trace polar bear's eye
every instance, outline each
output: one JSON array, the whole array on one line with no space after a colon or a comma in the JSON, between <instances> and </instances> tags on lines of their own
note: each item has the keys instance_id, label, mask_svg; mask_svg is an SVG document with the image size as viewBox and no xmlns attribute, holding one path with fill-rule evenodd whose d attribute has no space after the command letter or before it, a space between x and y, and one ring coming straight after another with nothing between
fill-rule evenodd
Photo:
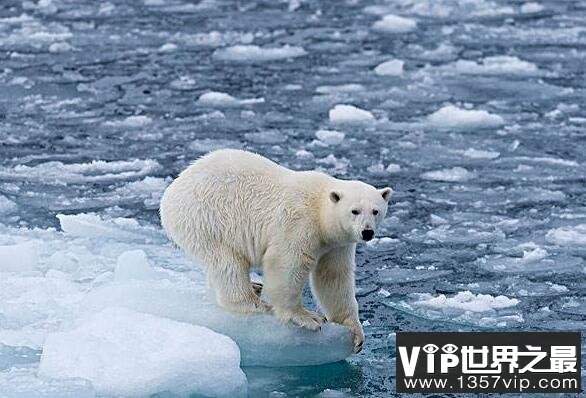
<instances>
[{"instance_id":1,"label":"polar bear's eye","mask_svg":"<svg viewBox=\"0 0 586 398\"><path fill-rule=\"evenodd\" d=\"M377 214L378 216L379 211L375 209L372 211L372 214L376 216Z\"/></svg>"},{"instance_id":2,"label":"polar bear's eye","mask_svg":"<svg viewBox=\"0 0 586 398\"><path fill-rule=\"evenodd\" d=\"M358 215L360 214L360 210L355 209L351 211L353 215Z\"/></svg>"}]
</instances>

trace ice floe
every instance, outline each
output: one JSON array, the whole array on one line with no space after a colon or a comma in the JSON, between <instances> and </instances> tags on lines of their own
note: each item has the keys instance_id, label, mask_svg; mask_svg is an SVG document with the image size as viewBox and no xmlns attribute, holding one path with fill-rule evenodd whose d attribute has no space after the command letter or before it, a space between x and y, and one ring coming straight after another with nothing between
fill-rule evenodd
<instances>
[{"instance_id":1,"label":"ice floe","mask_svg":"<svg viewBox=\"0 0 586 398\"><path fill-rule=\"evenodd\" d=\"M314 134L319 140L327 145L338 145L342 143L345 137L345 133L333 130L328 130L320 129Z\"/></svg>"},{"instance_id":2,"label":"ice floe","mask_svg":"<svg viewBox=\"0 0 586 398\"><path fill-rule=\"evenodd\" d=\"M378 21L373 24L373 29L381 32L388 33L405 33L410 32L416 29L417 25L416 21L410 18L403 17L391 14L385 15L382 19Z\"/></svg>"},{"instance_id":3,"label":"ice floe","mask_svg":"<svg viewBox=\"0 0 586 398\"><path fill-rule=\"evenodd\" d=\"M586 224L579 224L574 226L562 227L550 230L546 235L546 240L551 243L562 246L572 246L570 245L586 246Z\"/></svg>"},{"instance_id":4,"label":"ice floe","mask_svg":"<svg viewBox=\"0 0 586 398\"><path fill-rule=\"evenodd\" d=\"M244 105L249 105L261 103L264 103L264 98L242 99L238 99L226 93L213 91L209 91L201 95L195 103L201 106L216 107L232 107Z\"/></svg>"},{"instance_id":5,"label":"ice floe","mask_svg":"<svg viewBox=\"0 0 586 398\"><path fill-rule=\"evenodd\" d=\"M339 124L348 123L369 123L375 121L375 117L371 112L357 107L353 105L341 104L337 104L334 108L330 109L329 114L329 119L331 123Z\"/></svg>"},{"instance_id":6,"label":"ice floe","mask_svg":"<svg viewBox=\"0 0 586 398\"><path fill-rule=\"evenodd\" d=\"M351 355L353 346L349 330L341 325L326 324L319 333L280 323L273 315L245 316L228 313L218 307L212 293L206 288L205 277L198 267L177 250L170 246L160 228L140 224L134 219L115 218L109 219L93 214L58 215L61 231L50 229L25 230L0 226L0 345L44 350L40 376L34 382L44 383L51 378L65 379L80 377L89 380L100 394L140 395L170 391L200 392L204 395L231 395L242 390L243 382L238 366L297 366L337 362ZM142 369L141 377L130 377L137 367ZM211 367L210 363L220 364L221 369ZM217 382L228 378L230 382ZM218 349L210 349L212 343Z\"/></svg>"},{"instance_id":7,"label":"ice floe","mask_svg":"<svg viewBox=\"0 0 586 398\"><path fill-rule=\"evenodd\" d=\"M532 76L539 75L541 72L536 65L530 62L522 60L517 57L511 56L494 56L490 57L487 57L477 62L469 60L459 60L452 64L447 66L446 68L453 68L454 71L458 73L476 75L505 75L528 76Z\"/></svg>"},{"instance_id":8,"label":"ice floe","mask_svg":"<svg viewBox=\"0 0 586 398\"><path fill-rule=\"evenodd\" d=\"M378 271L379 279L383 284L399 284L416 282L439 278L450 274L453 272L449 270L423 269L411 269L395 267L393 268L384 269Z\"/></svg>"},{"instance_id":9,"label":"ice floe","mask_svg":"<svg viewBox=\"0 0 586 398\"><path fill-rule=\"evenodd\" d=\"M256 45L237 45L216 50L213 55L215 59L230 62L266 62L298 57L306 55L307 53L303 48L295 46L285 45L281 47L260 47Z\"/></svg>"},{"instance_id":10,"label":"ice floe","mask_svg":"<svg viewBox=\"0 0 586 398\"><path fill-rule=\"evenodd\" d=\"M464 182L469 180L475 177L475 173L471 172L464 168L460 167L456 167L452 168L426 172L421 175L422 179L434 181L453 182Z\"/></svg>"},{"instance_id":11,"label":"ice floe","mask_svg":"<svg viewBox=\"0 0 586 398\"><path fill-rule=\"evenodd\" d=\"M384 76L401 76L403 73L404 61L400 60L392 59L394 60L389 60L382 63L375 67L374 71L377 75Z\"/></svg>"},{"instance_id":12,"label":"ice floe","mask_svg":"<svg viewBox=\"0 0 586 398\"><path fill-rule=\"evenodd\" d=\"M195 394L206 396L244 396L246 392L246 378L240 367L240 354L237 345L229 338L202 327L141 313L126 309L113 307L97 313L81 321L80 325L71 330L50 334L45 342L39 368L39 375L56 379L80 378L90 381L98 394L116 396L144 396L164 392L186 395Z\"/></svg>"},{"instance_id":13,"label":"ice floe","mask_svg":"<svg viewBox=\"0 0 586 398\"><path fill-rule=\"evenodd\" d=\"M46 184L64 185L69 183L78 184L97 182L111 182L123 180L130 180L148 175L160 169L160 164L155 160L148 159L142 160L137 159L128 161L94 161L87 163L72 163L66 164L58 161L54 161L38 164L34 166L18 165L12 168L0 167L0 177L7 180L28 181L34 181Z\"/></svg>"},{"instance_id":14,"label":"ice floe","mask_svg":"<svg viewBox=\"0 0 586 398\"><path fill-rule=\"evenodd\" d=\"M483 110L471 110L459 108L453 105L448 105L427 116L427 123L431 126L442 129L465 129L488 128L493 128L502 126L504 124L504 120L501 116L493 114Z\"/></svg>"},{"instance_id":15,"label":"ice floe","mask_svg":"<svg viewBox=\"0 0 586 398\"><path fill-rule=\"evenodd\" d=\"M433 320L460 323L483 327L501 327L517 325L525 320L516 307L521 301L501 295L495 296L484 294L474 294L469 291L464 291L448 296L443 294L435 295L427 293L411 293L408 300L385 303L394 308L419 316Z\"/></svg>"}]
</instances>

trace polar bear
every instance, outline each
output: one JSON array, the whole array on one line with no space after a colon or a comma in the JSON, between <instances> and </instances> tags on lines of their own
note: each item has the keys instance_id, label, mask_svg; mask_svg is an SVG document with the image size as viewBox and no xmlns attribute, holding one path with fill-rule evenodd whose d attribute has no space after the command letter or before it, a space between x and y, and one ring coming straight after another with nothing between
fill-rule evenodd
<instances>
[{"instance_id":1,"label":"polar bear","mask_svg":"<svg viewBox=\"0 0 586 398\"><path fill-rule=\"evenodd\" d=\"M376 189L372 186L358 181L343 181L316 171L292 171L256 154L240 150L225 149L211 152L196 161L179 175L164 192L160 207L162 225L170 238L182 249L206 266L208 283L215 292L218 304L230 311L242 313L273 312L280 320L313 330L319 329L324 322L328 321L348 326L353 334L356 353L361 350L364 338L362 327L359 321L354 282L355 250L357 242L370 240L374 237L376 229L385 216L392 188ZM313 293L326 317L302 307L302 291L309 278ZM249 272L253 266L263 267L264 293L270 304L261 299L259 286L251 283Z\"/></svg>"}]
</instances>

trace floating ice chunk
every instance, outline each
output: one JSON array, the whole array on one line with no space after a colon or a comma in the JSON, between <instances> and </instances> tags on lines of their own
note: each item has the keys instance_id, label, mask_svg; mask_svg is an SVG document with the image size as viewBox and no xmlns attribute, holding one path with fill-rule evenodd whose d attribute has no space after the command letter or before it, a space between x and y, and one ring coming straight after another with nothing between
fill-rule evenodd
<instances>
[{"instance_id":1,"label":"floating ice chunk","mask_svg":"<svg viewBox=\"0 0 586 398\"><path fill-rule=\"evenodd\" d=\"M546 235L546 240L551 243L561 246L586 246L586 224L580 224L575 226L563 227L558 228L550 230Z\"/></svg>"},{"instance_id":2,"label":"floating ice chunk","mask_svg":"<svg viewBox=\"0 0 586 398\"><path fill-rule=\"evenodd\" d=\"M365 87L363 85L354 83L349 83L351 84L331 85L318 86L315 91L318 93L323 94L336 95L352 93L360 92L365 90Z\"/></svg>"},{"instance_id":3,"label":"floating ice chunk","mask_svg":"<svg viewBox=\"0 0 586 398\"><path fill-rule=\"evenodd\" d=\"M178 46L176 44L172 43L165 43L157 50L160 52L167 53L176 51L178 48Z\"/></svg>"},{"instance_id":4,"label":"floating ice chunk","mask_svg":"<svg viewBox=\"0 0 586 398\"><path fill-rule=\"evenodd\" d=\"M387 172L392 173L397 173L401 171L401 166L398 164L391 163L387 166L386 170Z\"/></svg>"},{"instance_id":5,"label":"floating ice chunk","mask_svg":"<svg viewBox=\"0 0 586 398\"><path fill-rule=\"evenodd\" d=\"M475 177L475 173L469 171L464 168L460 167L456 167L452 168L426 172L420 175L422 179L434 181L453 182L464 182L469 180Z\"/></svg>"},{"instance_id":6,"label":"floating ice chunk","mask_svg":"<svg viewBox=\"0 0 586 398\"><path fill-rule=\"evenodd\" d=\"M240 367L240 354L237 345L229 338L205 328L137 312L128 309L111 307L89 317L73 330L49 335L45 343L39 367L39 375L59 379L80 378L89 380L99 394L121 396L144 396L163 392L179 394L195 394L207 396L240 396L246 393L246 378Z\"/></svg>"},{"instance_id":7,"label":"floating ice chunk","mask_svg":"<svg viewBox=\"0 0 586 398\"><path fill-rule=\"evenodd\" d=\"M39 257L36 243L32 241L12 245L4 245L0 246L0 272L22 272L35 270L36 267L39 261Z\"/></svg>"},{"instance_id":8,"label":"floating ice chunk","mask_svg":"<svg viewBox=\"0 0 586 398\"><path fill-rule=\"evenodd\" d=\"M472 324L478 326L499 327L515 325L524 321L522 315L514 308L519 304L520 300L500 295L496 296L480 294L474 294L468 290L449 297L443 294L435 296L428 293L416 293L409 295L410 300L396 303L384 303L390 306L428 319L459 323Z\"/></svg>"},{"instance_id":9,"label":"floating ice chunk","mask_svg":"<svg viewBox=\"0 0 586 398\"><path fill-rule=\"evenodd\" d=\"M199 98L196 103L200 105L207 106L233 106L237 104L238 100L234 97L226 93L212 91L202 94Z\"/></svg>"},{"instance_id":10,"label":"floating ice chunk","mask_svg":"<svg viewBox=\"0 0 586 398\"><path fill-rule=\"evenodd\" d=\"M57 43L52 43L48 48L50 53L61 53L71 51L73 47L68 43L66 42L59 42Z\"/></svg>"},{"instance_id":11,"label":"floating ice chunk","mask_svg":"<svg viewBox=\"0 0 586 398\"><path fill-rule=\"evenodd\" d=\"M473 312L486 312L495 309L500 309L515 306L520 302L516 299L511 299L505 296L499 296L495 297L490 295L483 295L481 294L475 295L469 291L458 292L454 297L447 297L442 294L435 297L427 293L421 294L417 296L418 300L413 304L436 309L453 308Z\"/></svg>"},{"instance_id":12,"label":"floating ice chunk","mask_svg":"<svg viewBox=\"0 0 586 398\"><path fill-rule=\"evenodd\" d=\"M56 161L41 163L35 166L18 165L13 168L6 168L0 167L0 177L7 180L30 181L36 181L47 184L63 185L69 183L78 184L96 182L104 182L135 179L152 173L159 169L161 166L157 161L148 159L144 160L137 160L130 161L94 161L87 163L76 163L66 164Z\"/></svg>"},{"instance_id":13,"label":"floating ice chunk","mask_svg":"<svg viewBox=\"0 0 586 398\"><path fill-rule=\"evenodd\" d=\"M565 300L559 308L556 308L556 311L570 314L579 315L586 315L586 297L570 297Z\"/></svg>"},{"instance_id":14,"label":"floating ice chunk","mask_svg":"<svg viewBox=\"0 0 586 398\"><path fill-rule=\"evenodd\" d=\"M238 99L226 93L213 91L211 91L206 93L202 94L196 102L199 106L220 107L235 107L241 105L247 105L261 103L265 102L264 98L260 98L248 99L244 100Z\"/></svg>"},{"instance_id":15,"label":"floating ice chunk","mask_svg":"<svg viewBox=\"0 0 586 398\"><path fill-rule=\"evenodd\" d=\"M504 294L511 297L528 297L555 296L566 293L569 289L565 286L553 283L548 281L544 283L538 282L533 282L518 276L504 278L501 280L482 281L471 283L461 283L454 286L456 290L466 289L475 293L490 294ZM441 286L443 290L451 288L449 284L445 287Z\"/></svg>"},{"instance_id":16,"label":"floating ice chunk","mask_svg":"<svg viewBox=\"0 0 586 398\"><path fill-rule=\"evenodd\" d=\"M500 152L491 151L479 150L471 148L468 149L464 151L458 151L458 153L460 153L464 156L473 159L494 159L500 156Z\"/></svg>"},{"instance_id":17,"label":"floating ice chunk","mask_svg":"<svg viewBox=\"0 0 586 398\"><path fill-rule=\"evenodd\" d=\"M464 74L481 75L505 75L532 76L541 73L535 64L525 61L513 56L494 56L485 58L479 63L467 60L459 60L447 67L453 67L456 72Z\"/></svg>"},{"instance_id":18,"label":"floating ice chunk","mask_svg":"<svg viewBox=\"0 0 586 398\"><path fill-rule=\"evenodd\" d=\"M334 154L330 154L326 157L315 160L319 164L329 166L334 170L331 170L339 173L345 174L349 165L348 159L344 158L337 158Z\"/></svg>"},{"instance_id":19,"label":"floating ice chunk","mask_svg":"<svg viewBox=\"0 0 586 398\"><path fill-rule=\"evenodd\" d=\"M135 279L153 279L157 277L149 262L146 253L142 250L131 250L123 253L118 257L116 267L114 274L114 280L117 282L125 281Z\"/></svg>"},{"instance_id":20,"label":"floating ice chunk","mask_svg":"<svg viewBox=\"0 0 586 398\"><path fill-rule=\"evenodd\" d=\"M578 273L582 272L582 260L578 257L573 257L565 255L550 256L548 251L538 247L523 251L522 257L512 257L500 255L490 255L477 260L479 267L488 271L519 274L534 274L539 275L557 273Z\"/></svg>"},{"instance_id":21,"label":"floating ice chunk","mask_svg":"<svg viewBox=\"0 0 586 398\"><path fill-rule=\"evenodd\" d=\"M382 63L377 66L374 70L377 75L384 76L402 76L403 72L404 61L394 59L396 60L390 60Z\"/></svg>"},{"instance_id":22,"label":"floating ice chunk","mask_svg":"<svg viewBox=\"0 0 586 398\"><path fill-rule=\"evenodd\" d=\"M331 123L369 123L374 121L375 119L373 114L367 110L361 109L352 105L339 104L334 106L329 112L329 119Z\"/></svg>"},{"instance_id":23,"label":"floating ice chunk","mask_svg":"<svg viewBox=\"0 0 586 398\"><path fill-rule=\"evenodd\" d=\"M470 110L462 109L452 105L447 105L428 116L427 121L430 126L442 129L464 129L487 128L493 128L502 126L504 124L504 120L501 116L489 113L483 110Z\"/></svg>"},{"instance_id":24,"label":"floating ice chunk","mask_svg":"<svg viewBox=\"0 0 586 398\"><path fill-rule=\"evenodd\" d=\"M415 30L417 24L415 20L408 18L398 16L396 15L390 14L385 16L381 19L373 24L373 29L379 31L387 33L406 33Z\"/></svg>"},{"instance_id":25,"label":"floating ice chunk","mask_svg":"<svg viewBox=\"0 0 586 398\"><path fill-rule=\"evenodd\" d=\"M0 215L8 214L12 213L17 210L17 206L16 203L15 203L4 196L0 195Z\"/></svg>"},{"instance_id":26,"label":"floating ice chunk","mask_svg":"<svg viewBox=\"0 0 586 398\"><path fill-rule=\"evenodd\" d=\"M299 149L301 150L296 151L295 156L300 159L307 159L305 160L313 159L314 157L313 153L310 152L304 149Z\"/></svg>"},{"instance_id":27,"label":"floating ice chunk","mask_svg":"<svg viewBox=\"0 0 586 398\"><path fill-rule=\"evenodd\" d=\"M139 128L152 123L152 118L145 115L135 115L133 116L129 116L122 120L116 121L108 121L103 124L106 126L121 128L121 127L128 128Z\"/></svg>"},{"instance_id":28,"label":"floating ice chunk","mask_svg":"<svg viewBox=\"0 0 586 398\"><path fill-rule=\"evenodd\" d=\"M113 191L113 195L118 195L122 197L126 200L139 200L143 202L146 208L153 209L158 208L163 192L170 182L168 179L153 177L147 177L139 181L133 181Z\"/></svg>"},{"instance_id":29,"label":"floating ice chunk","mask_svg":"<svg viewBox=\"0 0 586 398\"><path fill-rule=\"evenodd\" d=\"M109 220L105 220L96 214L88 213L81 213L73 215L58 214L57 217L60 221L61 229L66 233L73 236L82 237L90 237L104 239L116 239L128 241L146 241L150 242L164 240L162 232L153 228L142 227L135 219L123 218L116 218Z\"/></svg>"},{"instance_id":30,"label":"floating ice chunk","mask_svg":"<svg viewBox=\"0 0 586 398\"><path fill-rule=\"evenodd\" d=\"M453 273L449 270L439 270L417 269L411 269L395 267L378 271L379 278L383 284L398 284L415 282L428 280L431 279L437 279L441 277Z\"/></svg>"},{"instance_id":31,"label":"floating ice chunk","mask_svg":"<svg viewBox=\"0 0 586 398\"><path fill-rule=\"evenodd\" d=\"M430 230L425 233L425 238L444 243L461 244L475 244L493 242L502 240L506 237L501 230L497 229L493 231L479 231L473 228L459 227L451 227L448 225L441 225L438 227Z\"/></svg>"},{"instance_id":32,"label":"floating ice chunk","mask_svg":"<svg viewBox=\"0 0 586 398\"><path fill-rule=\"evenodd\" d=\"M435 226L448 224L448 221L445 219L441 217L434 214L431 214L430 217L430 223Z\"/></svg>"},{"instance_id":33,"label":"floating ice chunk","mask_svg":"<svg viewBox=\"0 0 586 398\"><path fill-rule=\"evenodd\" d=\"M544 9L543 5L540 4L535 2L529 2L522 5L521 4L520 11L523 13L536 13L540 12Z\"/></svg>"},{"instance_id":34,"label":"floating ice chunk","mask_svg":"<svg viewBox=\"0 0 586 398\"><path fill-rule=\"evenodd\" d=\"M243 143L239 141L226 139L217 139L205 138L203 139L199 139L192 141L189 145L189 149L198 152L207 152L219 149L232 148L239 149L243 147Z\"/></svg>"},{"instance_id":35,"label":"floating ice chunk","mask_svg":"<svg viewBox=\"0 0 586 398\"><path fill-rule=\"evenodd\" d=\"M267 131L262 131L251 133L247 133L244 135L246 139L252 142L259 144L277 144L285 142L288 138L287 135L277 130L265 130Z\"/></svg>"},{"instance_id":36,"label":"floating ice chunk","mask_svg":"<svg viewBox=\"0 0 586 398\"><path fill-rule=\"evenodd\" d=\"M400 242L400 240L391 238L389 237L383 237L379 238L375 238L370 241L367 242L367 246L370 248L376 249L387 248L390 246L395 245Z\"/></svg>"},{"instance_id":37,"label":"floating ice chunk","mask_svg":"<svg viewBox=\"0 0 586 398\"><path fill-rule=\"evenodd\" d=\"M217 47L238 44L248 44L254 42L254 34L249 32L227 31L213 31L202 33L189 34L181 33L176 33L173 37L175 40L180 41L189 46L198 46Z\"/></svg>"},{"instance_id":38,"label":"floating ice chunk","mask_svg":"<svg viewBox=\"0 0 586 398\"><path fill-rule=\"evenodd\" d=\"M338 145L342 143L345 137L345 134L341 132L333 130L318 130L315 134L318 139L328 145Z\"/></svg>"},{"instance_id":39,"label":"floating ice chunk","mask_svg":"<svg viewBox=\"0 0 586 398\"><path fill-rule=\"evenodd\" d=\"M349 330L336 324L327 324L318 332L309 331L292 325L284 325L272 315L257 315L243 316L226 312L217 306L213 297L205 288L202 278L197 281L139 280L105 285L90 292L81 307L91 311L97 311L110 306L122 306L134 310L206 327L232 338L240 348L243 366L291 366L314 365L340 361L352 354L352 345Z\"/></svg>"},{"instance_id":40,"label":"floating ice chunk","mask_svg":"<svg viewBox=\"0 0 586 398\"><path fill-rule=\"evenodd\" d=\"M25 368L20 368L14 367L7 370L0 372L0 390L2 398L95 398L96 394L90 382L82 379L73 379L59 380L37 376L37 370L35 367Z\"/></svg>"},{"instance_id":41,"label":"floating ice chunk","mask_svg":"<svg viewBox=\"0 0 586 398\"><path fill-rule=\"evenodd\" d=\"M260 47L256 45L236 45L234 46L228 47L216 50L213 54L214 59L231 62L264 62L287 59L306 55L308 53L301 47L287 45L280 47Z\"/></svg>"}]
</instances>

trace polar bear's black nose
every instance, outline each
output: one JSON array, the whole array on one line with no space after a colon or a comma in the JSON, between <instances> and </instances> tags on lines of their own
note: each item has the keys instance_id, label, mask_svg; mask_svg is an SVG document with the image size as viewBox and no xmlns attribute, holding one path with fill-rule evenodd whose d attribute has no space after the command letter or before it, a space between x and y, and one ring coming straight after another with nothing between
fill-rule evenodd
<instances>
[{"instance_id":1,"label":"polar bear's black nose","mask_svg":"<svg viewBox=\"0 0 586 398\"><path fill-rule=\"evenodd\" d=\"M362 231L361 236L362 234L362 239L366 241L370 241L374 236L374 231L370 229L366 229Z\"/></svg>"}]
</instances>

